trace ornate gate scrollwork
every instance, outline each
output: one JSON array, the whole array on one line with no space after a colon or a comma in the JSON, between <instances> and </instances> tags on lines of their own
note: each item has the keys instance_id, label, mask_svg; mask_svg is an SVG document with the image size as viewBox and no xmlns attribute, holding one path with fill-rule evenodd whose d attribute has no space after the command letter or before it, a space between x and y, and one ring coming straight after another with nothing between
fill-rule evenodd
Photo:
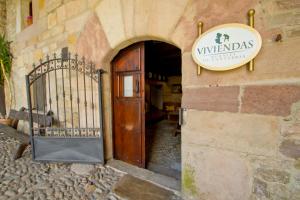
<instances>
[{"instance_id":1,"label":"ornate gate scrollwork","mask_svg":"<svg viewBox=\"0 0 300 200\"><path fill-rule=\"evenodd\" d=\"M95 64L86 61L84 57L79 59L77 54L73 57L69 53L66 59L62 56L58 58L54 53L52 58L47 55L45 60L41 60L38 65L33 64L33 69L26 77L26 84L29 113L30 131L33 159L39 161L85 162L97 162L104 163L103 140L102 90L102 70L96 69ZM53 116L53 123L46 127L41 123L34 124L32 119L34 113Z\"/></svg>"}]
</instances>

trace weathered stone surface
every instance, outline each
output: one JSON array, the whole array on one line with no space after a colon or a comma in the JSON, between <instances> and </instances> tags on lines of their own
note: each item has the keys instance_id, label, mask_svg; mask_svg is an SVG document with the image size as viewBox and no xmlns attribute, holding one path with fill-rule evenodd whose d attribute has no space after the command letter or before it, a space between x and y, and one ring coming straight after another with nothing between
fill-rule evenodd
<instances>
[{"instance_id":1,"label":"weathered stone surface","mask_svg":"<svg viewBox=\"0 0 300 200\"><path fill-rule=\"evenodd\" d=\"M163 0L165 1L157 0L152 0L151 14L150 15L148 24L146 24L147 28L147 34L150 34L156 37L157 37L165 39L170 37L168 36L173 33L176 26L183 13L187 3L188 3L188 0ZM139 20L138 23L145 23L141 20Z\"/></svg>"},{"instance_id":2,"label":"weathered stone surface","mask_svg":"<svg viewBox=\"0 0 300 200\"><path fill-rule=\"evenodd\" d=\"M237 86L228 86L226 87L219 87L197 88L187 88L183 90L183 94L182 101L183 107L186 108L201 110L212 111L219 111L238 112L239 108L239 98L240 88Z\"/></svg>"},{"instance_id":3,"label":"weathered stone surface","mask_svg":"<svg viewBox=\"0 0 300 200\"><path fill-rule=\"evenodd\" d=\"M151 183L134 177L130 175L124 175L120 180L114 187L113 191L119 196L122 198L127 199L147 200L151 200L155 199L159 200L172 199L173 193L170 191L160 187Z\"/></svg>"},{"instance_id":4,"label":"weathered stone surface","mask_svg":"<svg viewBox=\"0 0 300 200\"><path fill-rule=\"evenodd\" d=\"M124 28L125 34L127 38L132 38L135 36L134 25L135 10L135 6L134 1L136 0L121 0L121 4L123 17L124 23Z\"/></svg>"},{"instance_id":5,"label":"weathered stone surface","mask_svg":"<svg viewBox=\"0 0 300 200\"><path fill-rule=\"evenodd\" d=\"M72 33L81 31L85 25L85 22L86 24L88 18L92 15L92 12L88 11L85 12L78 16L70 19L65 22L65 28L66 32Z\"/></svg>"},{"instance_id":6,"label":"weathered stone surface","mask_svg":"<svg viewBox=\"0 0 300 200\"><path fill-rule=\"evenodd\" d=\"M282 154L286 156L291 158L298 159L300 158L300 140L296 140L286 139L288 140L284 140L280 145L280 147L279 149Z\"/></svg>"},{"instance_id":7,"label":"weathered stone surface","mask_svg":"<svg viewBox=\"0 0 300 200\"><path fill-rule=\"evenodd\" d=\"M244 93L242 97L241 112L248 113L252 113L269 115L282 116L286 116L290 114L290 110L293 103L300 101L300 86L294 85L279 85L275 86L245 86Z\"/></svg>"},{"instance_id":8,"label":"weathered stone surface","mask_svg":"<svg viewBox=\"0 0 300 200\"><path fill-rule=\"evenodd\" d=\"M134 20L134 29L135 35L139 35L144 36L142 35L147 35L148 25L150 21L151 14L154 1L135 0Z\"/></svg>"},{"instance_id":9,"label":"weathered stone surface","mask_svg":"<svg viewBox=\"0 0 300 200\"><path fill-rule=\"evenodd\" d=\"M62 0L53 0L49 1L46 1L46 6L47 12L51 12L52 11L62 4ZM41 2L40 5L43 6L43 2Z\"/></svg>"},{"instance_id":10,"label":"weathered stone surface","mask_svg":"<svg viewBox=\"0 0 300 200\"><path fill-rule=\"evenodd\" d=\"M285 184L289 183L290 179L290 174L285 171L282 171L274 169L268 169L260 168L256 170L256 175L262 179L263 180L270 182L275 182Z\"/></svg>"},{"instance_id":11,"label":"weathered stone surface","mask_svg":"<svg viewBox=\"0 0 300 200\"><path fill-rule=\"evenodd\" d=\"M56 12L58 17L57 18L58 23L64 22L66 18L66 7L67 6L63 5L61 6L58 8L57 8Z\"/></svg>"},{"instance_id":12,"label":"weathered stone surface","mask_svg":"<svg viewBox=\"0 0 300 200\"><path fill-rule=\"evenodd\" d=\"M92 15L88 20L83 31L82 32L78 40L76 47L76 52L81 55L86 57L87 59L92 61L95 62L96 66L98 67L102 66L104 57L105 57L110 50L110 47L106 38L106 36L100 23L96 15Z\"/></svg>"},{"instance_id":13,"label":"weathered stone surface","mask_svg":"<svg viewBox=\"0 0 300 200\"><path fill-rule=\"evenodd\" d=\"M290 190L287 185L279 184L270 184L269 187L270 195L270 199L290 200Z\"/></svg>"},{"instance_id":14,"label":"weathered stone surface","mask_svg":"<svg viewBox=\"0 0 300 200\"><path fill-rule=\"evenodd\" d=\"M300 135L300 123L286 123L282 125L281 130L281 135L285 136L289 137L287 136L291 136Z\"/></svg>"},{"instance_id":15,"label":"weathered stone surface","mask_svg":"<svg viewBox=\"0 0 300 200\"><path fill-rule=\"evenodd\" d=\"M254 178L253 185L253 192L258 199L266 198L269 199L270 195L270 194L267 188L267 183L264 182L256 178Z\"/></svg>"},{"instance_id":16,"label":"weathered stone surface","mask_svg":"<svg viewBox=\"0 0 300 200\"><path fill-rule=\"evenodd\" d=\"M110 46L114 48L115 47L122 42L126 40L124 28L124 23L122 13L121 5L121 1L119 0L104 0L100 2L101 3L97 6L96 11L97 15L99 18L104 31L108 41L109 41Z\"/></svg>"},{"instance_id":17,"label":"weathered stone surface","mask_svg":"<svg viewBox=\"0 0 300 200\"><path fill-rule=\"evenodd\" d=\"M216 72L203 69L201 75L197 77L196 70L196 65L192 59L190 52L184 53L182 59L182 67L183 83L182 81L184 87L195 86L201 85L203 87L211 85L237 85L244 84L242 85L253 84L257 84L261 82L263 83L266 82L278 84L287 84L287 80L294 80L295 84L300 76L299 59L295 59L294 52L296 51L300 51L300 38L298 37L297 39L285 40L285 42L280 43L276 43L264 44L261 50L255 60L255 71L251 72L247 71L246 66L241 67L236 69L224 72Z\"/></svg>"},{"instance_id":18,"label":"weathered stone surface","mask_svg":"<svg viewBox=\"0 0 300 200\"><path fill-rule=\"evenodd\" d=\"M194 199L204 199L227 200L248 200L251 192L250 170L249 172L247 161L246 161L236 153L224 150L219 150L192 144L187 144L182 147L183 155L182 153L183 165L183 175L184 187L183 189L185 193L194 197Z\"/></svg>"},{"instance_id":19,"label":"weathered stone surface","mask_svg":"<svg viewBox=\"0 0 300 200\"><path fill-rule=\"evenodd\" d=\"M215 1L203 0L205 1L191 0L187 6L183 15L177 25L176 29L172 35L172 39L186 52L190 51L193 43L198 36L198 29L197 24L200 20L204 22L204 30L207 30L212 27L216 25L235 22L244 23L246 19L245 16L249 8L253 7L257 1L248 1L238 2L233 0ZM229 8L231 12L228 12Z\"/></svg>"},{"instance_id":20,"label":"weathered stone surface","mask_svg":"<svg viewBox=\"0 0 300 200\"><path fill-rule=\"evenodd\" d=\"M48 29L50 29L56 25L57 21L57 19L56 12L52 12L54 13L50 13L48 16Z\"/></svg>"},{"instance_id":21,"label":"weathered stone surface","mask_svg":"<svg viewBox=\"0 0 300 200\"><path fill-rule=\"evenodd\" d=\"M73 0L75 1L71 1L65 4L66 8L66 14L67 18L72 18L70 17L78 16L78 14L82 13L85 9L86 11L87 5L87 1L85 0Z\"/></svg>"},{"instance_id":22,"label":"weathered stone surface","mask_svg":"<svg viewBox=\"0 0 300 200\"><path fill-rule=\"evenodd\" d=\"M275 1L275 2L279 8L286 10L300 8L300 2L296 0L279 0Z\"/></svg>"},{"instance_id":23,"label":"weathered stone surface","mask_svg":"<svg viewBox=\"0 0 300 200\"><path fill-rule=\"evenodd\" d=\"M213 147L227 149L239 152L246 152L249 154L253 154L267 156L273 156L277 155L277 147L279 136L279 120L275 117L270 117L258 115L239 114L223 112L223 113L191 110L187 110L184 117L185 123L182 127L182 137L183 145L193 144Z\"/></svg>"},{"instance_id":24,"label":"weathered stone surface","mask_svg":"<svg viewBox=\"0 0 300 200\"><path fill-rule=\"evenodd\" d=\"M71 171L72 171L77 174L80 175L87 175L91 173L91 171L95 169L95 166L94 165L84 164L72 164L71 167Z\"/></svg>"}]
</instances>

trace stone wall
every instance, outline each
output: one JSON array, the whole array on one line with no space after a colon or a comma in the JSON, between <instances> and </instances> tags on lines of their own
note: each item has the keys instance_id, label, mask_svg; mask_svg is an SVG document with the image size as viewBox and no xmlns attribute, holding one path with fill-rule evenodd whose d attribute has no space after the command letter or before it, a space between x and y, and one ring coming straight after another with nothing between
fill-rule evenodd
<instances>
[{"instance_id":1,"label":"stone wall","mask_svg":"<svg viewBox=\"0 0 300 200\"><path fill-rule=\"evenodd\" d=\"M6 19L6 0L1 0L0 3L0 34L4 34L5 33Z\"/></svg>"},{"instance_id":2,"label":"stone wall","mask_svg":"<svg viewBox=\"0 0 300 200\"><path fill-rule=\"evenodd\" d=\"M24 75L32 69L32 64L49 53L60 52L62 47L68 46L71 52L76 52L87 57L109 73L104 74L104 97L106 158L112 158L112 146L110 86L110 63L119 50L135 42L152 39L168 42L182 49L182 67L183 105L186 109L184 119L185 123L182 127L182 147L183 191L187 198L196 199L299 199L300 194L299 145L300 58L296 56L300 49L299 13L300 5L297 1L283 0L255 1L249 0L242 1L226 0L222 1L192 0L74 0L33 1L37 18L31 26L16 34L14 22L15 16L14 12L16 0L7 1L7 34L13 40L14 62L12 78L15 93L14 98L14 107L26 106L25 97ZM255 60L255 72L248 72L245 67L225 72L214 72L203 70L201 76L196 76L196 66L191 57L191 47L198 34L197 23L200 20L204 22L204 30L220 24L235 22L240 23L247 23L247 11L251 8L256 9L255 26L262 36L264 46ZM280 34L282 38L281 43L274 40Z\"/></svg>"}]
</instances>

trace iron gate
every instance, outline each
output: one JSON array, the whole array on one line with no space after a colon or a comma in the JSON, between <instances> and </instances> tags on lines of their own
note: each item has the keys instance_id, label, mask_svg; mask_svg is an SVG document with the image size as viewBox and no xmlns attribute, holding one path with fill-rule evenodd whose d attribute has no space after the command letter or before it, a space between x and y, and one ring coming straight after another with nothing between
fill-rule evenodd
<instances>
[{"instance_id":1,"label":"iron gate","mask_svg":"<svg viewBox=\"0 0 300 200\"><path fill-rule=\"evenodd\" d=\"M95 65L90 62L86 62L84 57L79 60L78 55L72 57L68 52L66 56L63 52L59 58L53 53L53 57L47 56L45 60L41 60L38 66L33 65L33 69L26 77L27 98L28 102L29 114L30 131L33 159L37 161L85 162L98 163L104 163L103 140L102 92L102 70L96 70ZM41 121L46 118L34 120L39 123L33 123L33 117L39 117L39 114L45 115L51 115L53 119L49 126L45 127Z\"/></svg>"}]
</instances>

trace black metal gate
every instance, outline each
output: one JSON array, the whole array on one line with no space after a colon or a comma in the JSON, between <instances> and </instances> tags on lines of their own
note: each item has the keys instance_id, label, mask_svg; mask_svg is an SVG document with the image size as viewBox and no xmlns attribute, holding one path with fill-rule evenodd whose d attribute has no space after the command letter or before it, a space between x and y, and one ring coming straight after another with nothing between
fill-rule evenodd
<instances>
[{"instance_id":1,"label":"black metal gate","mask_svg":"<svg viewBox=\"0 0 300 200\"><path fill-rule=\"evenodd\" d=\"M58 58L55 53L51 59L48 55L45 60L41 60L38 66L33 65L33 69L26 77L27 98L28 102L31 140L33 159L37 161L85 162L98 163L104 163L103 136L102 96L102 70L96 70L94 64L86 61L84 57L79 60L78 55L72 57L68 52L67 55L63 54ZM45 116L50 115L54 119L48 124L42 121L46 119L45 117L35 120L32 118L41 116L41 114ZM39 123L32 123L36 121Z\"/></svg>"}]
</instances>

